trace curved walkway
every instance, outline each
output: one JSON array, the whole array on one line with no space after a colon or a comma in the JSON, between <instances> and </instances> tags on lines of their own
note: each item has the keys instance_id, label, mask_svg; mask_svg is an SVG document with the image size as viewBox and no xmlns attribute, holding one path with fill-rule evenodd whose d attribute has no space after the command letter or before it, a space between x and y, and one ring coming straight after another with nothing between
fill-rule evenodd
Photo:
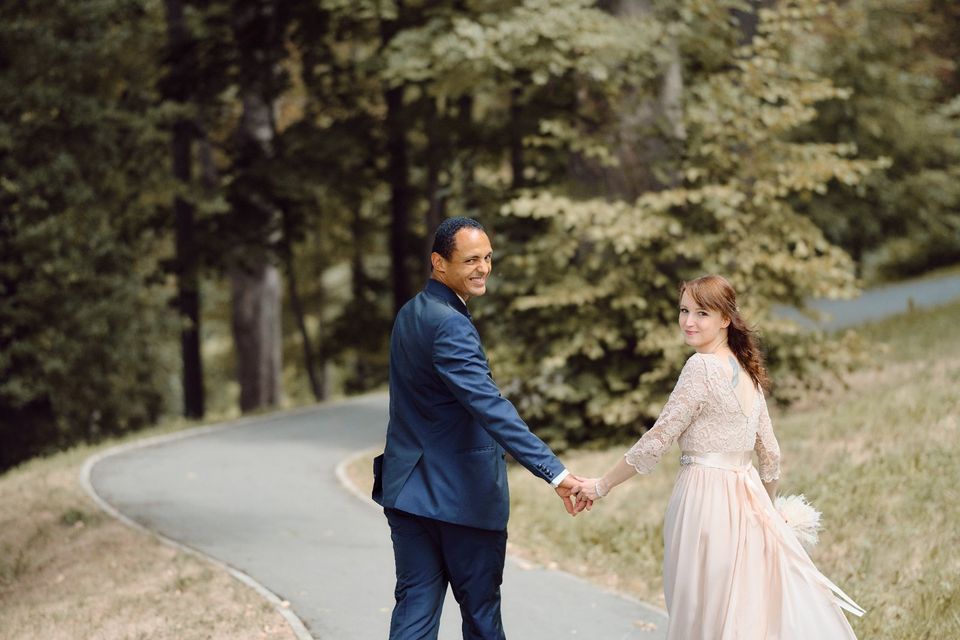
<instances>
[{"instance_id":1,"label":"curved walkway","mask_svg":"<svg viewBox=\"0 0 960 640\"><path fill-rule=\"evenodd\" d=\"M258 589L286 614L298 635L335 640L377 640L386 637L392 604L393 568L388 529L383 515L345 489L335 478L338 464L357 451L382 446L387 412L386 396L382 394L190 431L120 447L90 459L84 470L85 482L97 501L112 514L226 566L237 577ZM508 560L503 590L505 627L512 638L527 640L579 637L594 640L660 639L665 635L665 613L657 608L609 593L564 572L527 568ZM814 301L811 306L831 316L815 326L830 330L858 324L915 308L940 304L960 296L960 274L916 280L868 291L854 301ZM448 595L440 637L445 640L460 638L455 601ZM545 486L544 500L554 499Z\"/></svg>"},{"instance_id":2,"label":"curved walkway","mask_svg":"<svg viewBox=\"0 0 960 640\"><path fill-rule=\"evenodd\" d=\"M286 601L314 638L337 640L378 640L386 637L393 600L393 564L389 530L382 514L344 488L336 477L337 464L357 451L382 445L387 415L387 396L378 394L342 402L240 421L220 427L209 427L120 448L91 460L87 467L90 490L123 516L145 528L229 566L237 576ZM564 572L522 566L508 559L503 589L504 622L509 637L527 640L568 638L657 640L665 637L665 613L657 608L608 592ZM439 636L444 640L459 638L459 613L449 593ZM551 490L544 485L544 500L556 500Z\"/></svg>"}]
</instances>

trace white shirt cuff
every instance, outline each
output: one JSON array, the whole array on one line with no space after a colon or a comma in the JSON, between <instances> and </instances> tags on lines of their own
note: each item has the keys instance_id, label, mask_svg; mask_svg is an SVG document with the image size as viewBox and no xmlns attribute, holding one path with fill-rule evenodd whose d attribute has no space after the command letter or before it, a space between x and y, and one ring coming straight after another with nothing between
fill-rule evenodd
<instances>
[{"instance_id":1,"label":"white shirt cuff","mask_svg":"<svg viewBox=\"0 0 960 640\"><path fill-rule=\"evenodd\" d=\"M565 477L569 476L569 470L565 469L555 477L551 482L553 487L558 487Z\"/></svg>"}]
</instances>

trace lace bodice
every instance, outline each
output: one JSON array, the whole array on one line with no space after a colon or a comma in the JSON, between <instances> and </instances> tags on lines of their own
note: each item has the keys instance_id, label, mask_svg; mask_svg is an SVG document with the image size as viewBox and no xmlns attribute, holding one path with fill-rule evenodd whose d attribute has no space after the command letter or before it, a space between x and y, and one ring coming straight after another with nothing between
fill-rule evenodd
<instances>
[{"instance_id":1,"label":"lace bodice","mask_svg":"<svg viewBox=\"0 0 960 640\"><path fill-rule=\"evenodd\" d=\"M756 400L749 415L743 413L726 373L717 357L709 354L696 353L686 361L676 385L656 422L625 455L626 461L640 473L649 473L656 465L664 453L678 439L681 450L703 453L756 450L759 461L759 471L761 479L768 482L780 478L780 450L774 433L763 394L758 387Z\"/></svg>"}]
</instances>

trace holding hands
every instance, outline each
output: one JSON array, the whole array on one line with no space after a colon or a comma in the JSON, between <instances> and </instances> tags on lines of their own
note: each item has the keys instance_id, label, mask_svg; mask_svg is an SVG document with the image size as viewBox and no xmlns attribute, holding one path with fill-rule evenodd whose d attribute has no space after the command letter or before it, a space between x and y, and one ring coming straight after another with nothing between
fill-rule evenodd
<instances>
[{"instance_id":1,"label":"holding hands","mask_svg":"<svg viewBox=\"0 0 960 640\"><path fill-rule=\"evenodd\" d=\"M637 475L637 469L625 461L625 457L621 459L601 477L589 478L569 474L557 488L557 492L564 501L568 512L573 515L592 508L594 502L607 496L611 489Z\"/></svg>"},{"instance_id":2,"label":"holding hands","mask_svg":"<svg viewBox=\"0 0 960 640\"><path fill-rule=\"evenodd\" d=\"M568 513L574 516L585 510L591 510L594 502L606 496L610 489L602 478L586 478L573 474L569 474L556 489L557 494L561 497Z\"/></svg>"},{"instance_id":3,"label":"holding hands","mask_svg":"<svg viewBox=\"0 0 960 640\"><path fill-rule=\"evenodd\" d=\"M560 496L568 513L574 517L585 509L589 510L592 506L593 500L586 498L582 495L584 478L571 473L566 476L555 489L556 493Z\"/></svg>"},{"instance_id":4,"label":"holding hands","mask_svg":"<svg viewBox=\"0 0 960 640\"><path fill-rule=\"evenodd\" d=\"M606 496L609 490L602 478L579 478L579 490L577 494L578 499L577 506L581 509L591 510L594 502Z\"/></svg>"}]
</instances>

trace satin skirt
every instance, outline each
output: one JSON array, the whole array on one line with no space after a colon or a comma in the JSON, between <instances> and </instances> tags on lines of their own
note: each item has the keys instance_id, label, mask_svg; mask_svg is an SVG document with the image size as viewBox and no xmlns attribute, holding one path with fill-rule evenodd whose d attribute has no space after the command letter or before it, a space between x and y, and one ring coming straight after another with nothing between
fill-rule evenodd
<instances>
[{"instance_id":1,"label":"satin skirt","mask_svg":"<svg viewBox=\"0 0 960 640\"><path fill-rule=\"evenodd\" d=\"M861 616L864 611L826 577L819 572L787 524L777 514L752 463L752 451L727 453L682 453L681 469L665 515L664 592L669 615L668 640L810 640L855 639L855 635L842 609Z\"/></svg>"}]
</instances>

